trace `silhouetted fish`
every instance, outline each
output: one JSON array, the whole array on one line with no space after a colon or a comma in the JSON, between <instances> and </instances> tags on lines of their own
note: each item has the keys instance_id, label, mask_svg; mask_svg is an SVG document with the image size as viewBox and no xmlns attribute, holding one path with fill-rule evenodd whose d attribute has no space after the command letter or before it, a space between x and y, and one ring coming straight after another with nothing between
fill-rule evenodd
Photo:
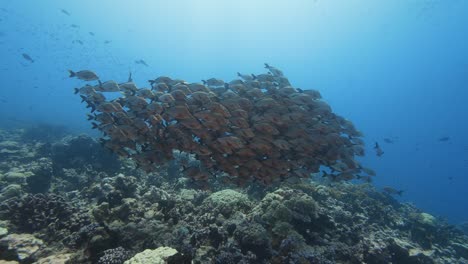
<instances>
[{"instance_id":1,"label":"silhouetted fish","mask_svg":"<svg viewBox=\"0 0 468 264\"><path fill-rule=\"evenodd\" d=\"M389 186L385 186L385 188L384 186L382 190L385 194L392 195L397 195L401 196L402 195L404 191L402 190L398 190L394 188Z\"/></svg>"},{"instance_id":2,"label":"silhouetted fish","mask_svg":"<svg viewBox=\"0 0 468 264\"><path fill-rule=\"evenodd\" d=\"M380 157L381 156L384 154L383 150L381 149L378 143L379 142L375 142L374 150L376 151L376 155Z\"/></svg>"},{"instance_id":3,"label":"silhouetted fish","mask_svg":"<svg viewBox=\"0 0 468 264\"><path fill-rule=\"evenodd\" d=\"M32 63L34 63L34 61L28 54L24 53L22 55L24 59L31 62Z\"/></svg>"},{"instance_id":4,"label":"silhouetted fish","mask_svg":"<svg viewBox=\"0 0 468 264\"><path fill-rule=\"evenodd\" d=\"M95 33L94 32L90 32L88 33L92 36L95 36Z\"/></svg>"},{"instance_id":5,"label":"silhouetted fish","mask_svg":"<svg viewBox=\"0 0 468 264\"><path fill-rule=\"evenodd\" d=\"M112 42L110 40L106 40L105 39L104 44L108 44Z\"/></svg>"},{"instance_id":6,"label":"silhouetted fish","mask_svg":"<svg viewBox=\"0 0 468 264\"><path fill-rule=\"evenodd\" d=\"M136 60L135 63L138 64L145 65L143 66L149 67L149 65L142 59L138 60Z\"/></svg>"},{"instance_id":7,"label":"silhouetted fish","mask_svg":"<svg viewBox=\"0 0 468 264\"><path fill-rule=\"evenodd\" d=\"M93 72L88 70L84 70L76 72L69 70L70 75L69 78L76 77L79 79L87 81L97 80L100 78Z\"/></svg>"},{"instance_id":8,"label":"silhouetted fish","mask_svg":"<svg viewBox=\"0 0 468 264\"><path fill-rule=\"evenodd\" d=\"M73 24L69 25L74 28L79 28L79 25Z\"/></svg>"},{"instance_id":9,"label":"silhouetted fish","mask_svg":"<svg viewBox=\"0 0 468 264\"><path fill-rule=\"evenodd\" d=\"M440 137L438 140L438 141L445 142L450 140L450 137L446 136L444 137Z\"/></svg>"},{"instance_id":10,"label":"silhouetted fish","mask_svg":"<svg viewBox=\"0 0 468 264\"><path fill-rule=\"evenodd\" d=\"M391 139L389 138L384 138L384 142L387 143L391 144L395 142Z\"/></svg>"},{"instance_id":11,"label":"silhouetted fish","mask_svg":"<svg viewBox=\"0 0 468 264\"><path fill-rule=\"evenodd\" d=\"M70 16L70 14L67 10L63 9L61 9L61 11L62 13L68 15L66 16Z\"/></svg>"}]
</instances>

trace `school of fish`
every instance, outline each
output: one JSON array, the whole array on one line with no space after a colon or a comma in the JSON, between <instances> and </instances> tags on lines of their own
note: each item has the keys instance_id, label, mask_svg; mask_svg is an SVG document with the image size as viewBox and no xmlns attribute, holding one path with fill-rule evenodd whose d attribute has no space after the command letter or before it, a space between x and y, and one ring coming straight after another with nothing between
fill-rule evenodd
<instances>
[{"instance_id":1,"label":"school of fish","mask_svg":"<svg viewBox=\"0 0 468 264\"><path fill-rule=\"evenodd\" d=\"M104 135L101 140L103 145L119 155L133 159L139 167L149 172L154 170L159 165L174 159L176 151L192 155L199 162L182 164L186 176L198 180L205 180L223 174L228 181L241 185L254 181L269 184L293 177L309 177L313 173L319 173L324 167L332 171L323 175L334 181L361 179L363 175L374 176L373 170L362 167L354 157L364 155L364 145L361 134L350 121L333 113L331 107L323 101L318 91L297 89L292 86L281 70L266 64L267 73L256 75L238 73L239 78L228 82L214 78L204 80L200 83L192 83L163 76L149 81L151 88L138 88L131 78L125 83L109 81L74 89L91 110L88 116L94 128L99 129ZM71 72L71 76L88 81L98 79L97 75L90 71ZM121 93L116 99L108 100L105 93Z\"/></svg>"}]
</instances>

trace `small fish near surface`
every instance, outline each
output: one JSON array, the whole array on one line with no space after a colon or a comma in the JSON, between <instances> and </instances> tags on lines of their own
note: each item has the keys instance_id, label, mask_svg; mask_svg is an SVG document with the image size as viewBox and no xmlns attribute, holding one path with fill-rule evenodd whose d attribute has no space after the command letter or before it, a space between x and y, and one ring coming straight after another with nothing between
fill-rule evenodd
<instances>
[{"instance_id":1,"label":"small fish near surface","mask_svg":"<svg viewBox=\"0 0 468 264\"><path fill-rule=\"evenodd\" d=\"M142 59L138 60L136 60L135 63L138 64L145 65L143 66L149 67L149 65Z\"/></svg>"},{"instance_id":2,"label":"small fish near surface","mask_svg":"<svg viewBox=\"0 0 468 264\"><path fill-rule=\"evenodd\" d=\"M450 140L450 137L448 136L443 136L445 137L441 137L437 140L441 142L446 142Z\"/></svg>"},{"instance_id":3,"label":"small fish near surface","mask_svg":"<svg viewBox=\"0 0 468 264\"><path fill-rule=\"evenodd\" d=\"M379 157L383 155L384 153L384 152L380 147L378 143L379 142L375 142L374 150L376 151L376 155Z\"/></svg>"},{"instance_id":4,"label":"small fish near surface","mask_svg":"<svg viewBox=\"0 0 468 264\"><path fill-rule=\"evenodd\" d=\"M25 53L22 54L22 55L24 59L32 63L34 63L34 61L31 57L31 56Z\"/></svg>"},{"instance_id":5,"label":"small fish near surface","mask_svg":"<svg viewBox=\"0 0 468 264\"><path fill-rule=\"evenodd\" d=\"M82 80L87 81L89 81L98 80L99 78L95 73L89 70L84 70L76 72L72 71L73 70L68 70L70 74L69 77L71 78L75 77Z\"/></svg>"},{"instance_id":6,"label":"small fish near surface","mask_svg":"<svg viewBox=\"0 0 468 264\"><path fill-rule=\"evenodd\" d=\"M402 190L398 190L394 188L389 186L384 186L382 190L384 194L390 195L392 196L397 195L401 196L402 195L404 191Z\"/></svg>"},{"instance_id":7,"label":"small fish near surface","mask_svg":"<svg viewBox=\"0 0 468 264\"><path fill-rule=\"evenodd\" d=\"M71 15L67 10L63 9L61 9L61 12L66 15L69 16Z\"/></svg>"}]
</instances>

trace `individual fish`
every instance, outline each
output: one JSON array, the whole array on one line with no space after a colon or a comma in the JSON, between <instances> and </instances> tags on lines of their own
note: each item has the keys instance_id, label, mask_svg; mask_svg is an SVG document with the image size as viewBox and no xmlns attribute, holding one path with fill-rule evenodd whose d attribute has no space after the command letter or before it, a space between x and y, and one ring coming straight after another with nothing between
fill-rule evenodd
<instances>
[{"instance_id":1,"label":"individual fish","mask_svg":"<svg viewBox=\"0 0 468 264\"><path fill-rule=\"evenodd\" d=\"M34 61L31 57L31 56L25 53L23 53L22 56L24 59L32 63L34 63Z\"/></svg>"},{"instance_id":2,"label":"individual fish","mask_svg":"<svg viewBox=\"0 0 468 264\"><path fill-rule=\"evenodd\" d=\"M132 76L132 72L130 70L129 72L129 76L127 81L129 82L133 82Z\"/></svg>"},{"instance_id":3,"label":"individual fish","mask_svg":"<svg viewBox=\"0 0 468 264\"><path fill-rule=\"evenodd\" d=\"M394 188L389 186L384 186L382 190L385 194L390 195L397 195L401 196L403 194L404 190L398 190Z\"/></svg>"},{"instance_id":4,"label":"individual fish","mask_svg":"<svg viewBox=\"0 0 468 264\"><path fill-rule=\"evenodd\" d=\"M368 175L356 175L356 179L361 180L367 183L371 183L373 180L372 176Z\"/></svg>"},{"instance_id":5,"label":"individual fish","mask_svg":"<svg viewBox=\"0 0 468 264\"><path fill-rule=\"evenodd\" d=\"M81 26L74 24L69 25L73 28L78 28Z\"/></svg>"},{"instance_id":6,"label":"individual fish","mask_svg":"<svg viewBox=\"0 0 468 264\"><path fill-rule=\"evenodd\" d=\"M103 83L99 80L98 79L99 85L97 86L97 90L101 92L116 92L120 91L120 87L119 86L116 82L111 80L112 81L107 81Z\"/></svg>"},{"instance_id":7,"label":"individual fish","mask_svg":"<svg viewBox=\"0 0 468 264\"><path fill-rule=\"evenodd\" d=\"M74 93L77 94L79 93L83 95L89 95L93 93L96 93L95 87L90 85L86 85L86 86L80 88L76 88L74 89Z\"/></svg>"},{"instance_id":8,"label":"individual fish","mask_svg":"<svg viewBox=\"0 0 468 264\"><path fill-rule=\"evenodd\" d=\"M378 143L379 142L375 142L374 150L375 150L377 156L379 157L383 155L384 153L384 152L380 147Z\"/></svg>"},{"instance_id":9,"label":"individual fish","mask_svg":"<svg viewBox=\"0 0 468 264\"><path fill-rule=\"evenodd\" d=\"M113 41L107 40L106 40L105 39L104 44L109 44Z\"/></svg>"},{"instance_id":10,"label":"individual fish","mask_svg":"<svg viewBox=\"0 0 468 264\"><path fill-rule=\"evenodd\" d=\"M136 60L135 63L138 64L145 65L143 66L149 67L149 65L142 59L138 60Z\"/></svg>"},{"instance_id":11,"label":"individual fish","mask_svg":"<svg viewBox=\"0 0 468 264\"><path fill-rule=\"evenodd\" d=\"M68 12L68 11L64 9L60 9L62 13L68 16L72 15Z\"/></svg>"},{"instance_id":12,"label":"individual fish","mask_svg":"<svg viewBox=\"0 0 468 264\"><path fill-rule=\"evenodd\" d=\"M87 32L90 34L88 35L95 36L95 33L93 32Z\"/></svg>"},{"instance_id":13,"label":"individual fish","mask_svg":"<svg viewBox=\"0 0 468 264\"><path fill-rule=\"evenodd\" d=\"M390 144L394 143L394 141L390 138L384 138L384 142Z\"/></svg>"},{"instance_id":14,"label":"individual fish","mask_svg":"<svg viewBox=\"0 0 468 264\"><path fill-rule=\"evenodd\" d=\"M448 136L443 136L445 137L441 137L437 140L441 142L446 142L450 140L450 137Z\"/></svg>"},{"instance_id":15,"label":"individual fish","mask_svg":"<svg viewBox=\"0 0 468 264\"><path fill-rule=\"evenodd\" d=\"M237 72L238 77L239 77L246 81L251 81L255 79L257 77L253 74L242 74L239 72Z\"/></svg>"},{"instance_id":16,"label":"individual fish","mask_svg":"<svg viewBox=\"0 0 468 264\"><path fill-rule=\"evenodd\" d=\"M272 66L267 63L264 63L266 69L268 69L273 75L277 77L281 77L284 76L282 71Z\"/></svg>"},{"instance_id":17,"label":"individual fish","mask_svg":"<svg viewBox=\"0 0 468 264\"><path fill-rule=\"evenodd\" d=\"M213 78L211 78L207 80L202 80L203 84L209 86L217 87L222 86L224 86L224 81L219 79Z\"/></svg>"},{"instance_id":18,"label":"individual fish","mask_svg":"<svg viewBox=\"0 0 468 264\"><path fill-rule=\"evenodd\" d=\"M6 97L0 97L0 102L5 103L9 102L8 101Z\"/></svg>"},{"instance_id":19,"label":"individual fish","mask_svg":"<svg viewBox=\"0 0 468 264\"><path fill-rule=\"evenodd\" d=\"M74 40L73 43L77 43L81 45L85 44L80 40Z\"/></svg>"},{"instance_id":20,"label":"individual fish","mask_svg":"<svg viewBox=\"0 0 468 264\"><path fill-rule=\"evenodd\" d=\"M98 80L99 78L95 73L89 70L82 70L77 72L71 71L73 70L68 70L70 74L69 77L71 78L75 77L82 80L87 81L89 81Z\"/></svg>"},{"instance_id":21,"label":"individual fish","mask_svg":"<svg viewBox=\"0 0 468 264\"><path fill-rule=\"evenodd\" d=\"M131 82L125 82L127 83L123 83L119 84L121 91L122 91L126 94L129 94L134 95L138 90L138 88L135 83Z\"/></svg>"}]
</instances>

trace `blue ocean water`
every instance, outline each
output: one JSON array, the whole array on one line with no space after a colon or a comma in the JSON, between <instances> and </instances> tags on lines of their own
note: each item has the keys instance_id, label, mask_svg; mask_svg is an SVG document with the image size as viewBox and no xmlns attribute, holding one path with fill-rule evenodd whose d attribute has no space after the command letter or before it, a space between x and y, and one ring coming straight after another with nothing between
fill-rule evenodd
<instances>
[{"instance_id":1,"label":"blue ocean water","mask_svg":"<svg viewBox=\"0 0 468 264\"><path fill-rule=\"evenodd\" d=\"M91 132L85 115L87 111L77 95L73 95L73 88L82 86L84 82L68 78L68 70L90 69L96 71L102 79L125 81L130 70L138 86L148 86L147 80L162 75L193 81L214 77L230 80L236 78L236 72L263 73L263 63L267 62L283 70L295 87L319 90L335 112L351 120L365 135L367 154L361 161L378 172L374 184L379 187L390 186L405 191L400 200L413 203L419 208L455 223L468 220L468 199L466 192L468 185L468 105L468 1L459 0L331 1L290 0L286 1L233 1L197 0L165 1L151 0L55 1L0 0L0 7L0 125L7 128L41 122L66 125L76 132ZM372 148L377 141L385 153L378 158ZM142 58L149 66L134 63ZM22 54L28 54L34 62L25 59Z\"/></svg>"}]
</instances>

